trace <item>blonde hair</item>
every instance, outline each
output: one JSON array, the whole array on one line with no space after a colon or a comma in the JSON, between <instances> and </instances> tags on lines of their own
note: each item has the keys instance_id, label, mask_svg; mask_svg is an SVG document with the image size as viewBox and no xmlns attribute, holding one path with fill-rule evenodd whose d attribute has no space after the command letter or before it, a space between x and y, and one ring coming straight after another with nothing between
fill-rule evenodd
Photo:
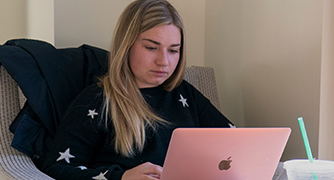
<instances>
[{"instance_id":1,"label":"blonde hair","mask_svg":"<svg viewBox=\"0 0 334 180\"><path fill-rule=\"evenodd\" d=\"M105 124L108 129L109 123L113 124L115 136L113 140L115 145L115 151L126 157L130 157L143 150L145 143L145 129L148 128L155 130L158 124L166 124L166 121L158 116L146 102L137 86L132 72L129 65L129 51L139 34L156 26L163 25L174 25L180 29L181 37L181 43L180 58L177 66L173 74L162 85L166 91L170 91L179 85L183 80L186 64L185 60L184 29L181 19L175 8L171 4L164 0L136 0L127 6L121 15L117 23L113 37L110 54L109 67L107 74L101 78L104 94L104 102Z\"/></svg>"}]
</instances>

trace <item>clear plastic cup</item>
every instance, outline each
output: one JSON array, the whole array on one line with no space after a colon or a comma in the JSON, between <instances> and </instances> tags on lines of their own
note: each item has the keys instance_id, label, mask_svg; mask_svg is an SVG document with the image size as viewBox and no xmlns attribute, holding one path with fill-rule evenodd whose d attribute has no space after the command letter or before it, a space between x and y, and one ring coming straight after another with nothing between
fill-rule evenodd
<instances>
[{"instance_id":1,"label":"clear plastic cup","mask_svg":"<svg viewBox=\"0 0 334 180\"><path fill-rule=\"evenodd\" d=\"M313 163L310 163L308 159L292 159L294 160L289 160L285 162L283 167L286 169L288 180L334 180L334 161L324 160L313 160Z\"/></svg>"}]
</instances>

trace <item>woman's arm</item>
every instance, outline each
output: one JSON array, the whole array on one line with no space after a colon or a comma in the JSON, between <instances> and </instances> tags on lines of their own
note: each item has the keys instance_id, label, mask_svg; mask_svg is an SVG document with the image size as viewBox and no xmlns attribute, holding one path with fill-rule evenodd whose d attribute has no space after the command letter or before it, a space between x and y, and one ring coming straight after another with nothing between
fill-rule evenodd
<instances>
[{"instance_id":1,"label":"woman's arm","mask_svg":"<svg viewBox=\"0 0 334 180\"><path fill-rule=\"evenodd\" d=\"M69 107L57 130L57 132L54 138L53 144L47 155L46 159L42 166L41 170L55 179L72 179L70 180L79 179L121 179L121 177L124 172L120 166L116 164L108 166L93 167L94 157L99 151L99 148L102 148L106 140L107 136L104 126L104 124L100 124L102 112L101 113L102 98L101 89L95 85L89 87L78 96Z\"/></svg>"}]
</instances>

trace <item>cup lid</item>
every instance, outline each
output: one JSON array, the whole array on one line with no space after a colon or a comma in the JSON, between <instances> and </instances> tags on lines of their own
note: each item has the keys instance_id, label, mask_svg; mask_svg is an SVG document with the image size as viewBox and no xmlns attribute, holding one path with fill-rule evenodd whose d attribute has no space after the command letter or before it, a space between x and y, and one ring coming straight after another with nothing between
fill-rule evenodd
<instances>
[{"instance_id":1,"label":"cup lid","mask_svg":"<svg viewBox=\"0 0 334 180\"><path fill-rule=\"evenodd\" d=\"M287 170L303 171L314 172L334 172L334 161L326 160L314 160L313 163L310 163L308 159L293 159L291 160L285 161L283 167Z\"/></svg>"}]
</instances>

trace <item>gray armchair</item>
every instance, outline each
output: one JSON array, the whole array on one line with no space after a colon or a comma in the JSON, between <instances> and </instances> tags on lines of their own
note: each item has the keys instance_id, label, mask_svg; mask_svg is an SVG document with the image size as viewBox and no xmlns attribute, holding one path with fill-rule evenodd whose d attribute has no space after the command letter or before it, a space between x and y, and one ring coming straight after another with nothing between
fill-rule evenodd
<instances>
[{"instance_id":1,"label":"gray armchair","mask_svg":"<svg viewBox=\"0 0 334 180\"><path fill-rule=\"evenodd\" d=\"M36 180L44 180L53 179L48 176L37 169L30 158L24 154L11 147L11 142L14 135L8 130L9 126L22 107L26 99L23 95L18 86L4 68L5 67L0 66L0 180L15 179L20 179L25 180L29 179ZM216 84L213 68L192 66L193 67L187 67L186 72L185 79L192 84L208 98L214 104L216 108L220 109Z\"/></svg>"},{"instance_id":2,"label":"gray armchair","mask_svg":"<svg viewBox=\"0 0 334 180\"><path fill-rule=\"evenodd\" d=\"M24 97L20 91L16 83L6 71L3 66L0 66L0 124L1 122L0 129L0 179L20 179L25 180L29 179L38 180L44 180L53 179L38 170L35 166L30 158L24 154L11 147L11 143L13 135L9 130L9 126L14 118L18 113L24 101Z\"/></svg>"}]
</instances>

